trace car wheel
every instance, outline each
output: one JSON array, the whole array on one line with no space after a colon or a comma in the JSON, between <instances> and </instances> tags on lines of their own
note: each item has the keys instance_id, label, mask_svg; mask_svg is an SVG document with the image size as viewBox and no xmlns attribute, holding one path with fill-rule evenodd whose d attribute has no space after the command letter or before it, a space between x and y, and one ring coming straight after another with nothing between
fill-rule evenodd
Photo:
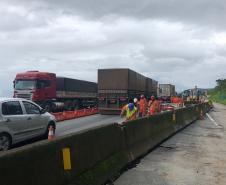
<instances>
[{"instance_id":1,"label":"car wheel","mask_svg":"<svg viewBox=\"0 0 226 185\"><path fill-rule=\"evenodd\" d=\"M0 133L0 151L5 151L10 149L11 147L11 139L9 135L7 134L2 133L1 135Z\"/></svg>"}]
</instances>

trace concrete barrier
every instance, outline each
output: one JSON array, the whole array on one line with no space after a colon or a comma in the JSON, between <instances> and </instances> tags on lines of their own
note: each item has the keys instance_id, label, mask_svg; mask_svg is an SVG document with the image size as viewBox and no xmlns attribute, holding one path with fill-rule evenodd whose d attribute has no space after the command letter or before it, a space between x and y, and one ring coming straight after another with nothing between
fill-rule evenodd
<instances>
[{"instance_id":1,"label":"concrete barrier","mask_svg":"<svg viewBox=\"0 0 226 185\"><path fill-rule=\"evenodd\" d=\"M200 112L202 109L204 112L208 111L208 104L193 105L189 107L176 110L173 112L167 112L156 115L149 117L144 118L135 120L128 123L128 124L124 129L126 147L129 160L132 161L148 152L151 149L162 142L166 139L171 136L178 131L194 121L199 118Z\"/></svg>"},{"instance_id":2,"label":"concrete barrier","mask_svg":"<svg viewBox=\"0 0 226 185\"><path fill-rule=\"evenodd\" d=\"M101 185L108 179L114 175L128 163L143 155L155 146L159 144L176 132L198 118L202 109L205 113L209 108L209 104L203 104L177 110L174 112L168 112L153 116L144 118L129 122L124 126L120 126L116 124L112 124L105 126L101 126L57 139L50 142L46 141L40 142L0 154L0 181L2 185L88 185ZM64 170L63 159L62 149L69 148L70 152L71 169Z\"/></svg>"},{"instance_id":3,"label":"concrete barrier","mask_svg":"<svg viewBox=\"0 0 226 185\"><path fill-rule=\"evenodd\" d=\"M127 152L129 156L130 161L132 161L138 157L148 152L151 148L155 146L165 138L169 137L170 134L174 132L174 128L172 124L172 112L167 112L162 114L140 119L133 121L130 122L124 129L126 145Z\"/></svg>"},{"instance_id":4,"label":"concrete barrier","mask_svg":"<svg viewBox=\"0 0 226 185\"><path fill-rule=\"evenodd\" d=\"M115 124L111 124L111 125L99 127L61 138L55 140L50 142L46 141L38 143L18 149L7 152L0 155L0 184L5 185L59 185L76 184L91 185L100 184L108 179L113 174L126 164L128 160L122 150L124 138L120 127ZM71 156L71 163L72 169L65 171L63 165L62 148L70 148Z\"/></svg>"}]
</instances>

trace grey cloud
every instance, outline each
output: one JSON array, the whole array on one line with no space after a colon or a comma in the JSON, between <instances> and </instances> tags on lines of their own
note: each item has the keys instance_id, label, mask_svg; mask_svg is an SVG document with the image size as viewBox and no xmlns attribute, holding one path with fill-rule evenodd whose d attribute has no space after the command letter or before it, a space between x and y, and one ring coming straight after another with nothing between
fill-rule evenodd
<instances>
[{"instance_id":1,"label":"grey cloud","mask_svg":"<svg viewBox=\"0 0 226 185\"><path fill-rule=\"evenodd\" d=\"M46 24L45 19L41 19L44 18L45 14L40 14L40 11L37 15L37 12L34 12L25 6L20 5L20 6L8 4L9 3L0 2L0 6L5 8L1 8L0 11L0 15L1 19L0 24L0 31L2 32L6 32L13 31L11 32L17 31L22 29L26 29L30 27L38 27L42 26Z\"/></svg>"},{"instance_id":2,"label":"grey cloud","mask_svg":"<svg viewBox=\"0 0 226 185\"><path fill-rule=\"evenodd\" d=\"M224 1L220 0L188 0L190 1L182 0L144 0L140 1L134 0L116 0L112 1L104 0L70 0L66 1L58 0L44 0L38 2L40 2L50 9L59 9L64 10L63 12L67 14L76 14L81 15L90 19L94 19L103 18L110 15L130 17L141 19L162 19L171 21L176 22L187 22L190 24L201 24L208 25L219 28L226 28L226 23L223 21L226 16L226 5ZM35 2L37 5L37 1L33 1L23 0L24 4L31 4ZM18 3L22 2L17 0L13 0L14 2Z\"/></svg>"},{"instance_id":3,"label":"grey cloud","mask_svg":"<svg viewBox=\"0 0 226 185\"><path fill-rule=\"evenodd\" d=\"M97 81L97 68L125 67L129 68L155 79L162 83L174 83L179 90L192 87L196 85L204 87L213 87L215 79L225 76L225 43L218 43L214 40L219 28L222 33L226 23L220 21L225 15L224 9L226 4L221 1L200 0L196 1L162 0L156 1L137 1L133 0L119 1L88 0L84 1L72 0L66 1L50 0L44 1L12 0L4 4L6 8L10 6L14 7L14 11L0 10L0 15L5 15L5 21L0 22L0 95L9 95L12 89L12 82L16 73L31 70L36 70L53 72L60 76L65 76L93 81Z\"/></svg>"},{"instance_id":4,"label":"grey cloud","mask_svg":"<svg viewBox=\"0 0 226 185\"><path fill-rule=\"evenodd\" d=\"M226 48L223 46L224 47L220 46L222 47L217 47L216 49L216 53L217 55L222 57L226 57Z\"/></svg>"}]
</instances>

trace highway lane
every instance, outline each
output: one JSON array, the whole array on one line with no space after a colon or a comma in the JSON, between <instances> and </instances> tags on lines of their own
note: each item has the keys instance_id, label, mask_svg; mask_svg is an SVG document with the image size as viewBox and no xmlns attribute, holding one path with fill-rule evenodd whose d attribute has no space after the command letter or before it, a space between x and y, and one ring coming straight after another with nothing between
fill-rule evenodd
<instances>
[{"instance_id":1,"label":"highway lane","mask_svg":"<svg viewBox=\"0 0 226 185\"><path fill-rule=\"evenodd\" d=\"M97 114L95 115L89 116L60 122L57 122L56 129L55 137L65 136L65 135L77 132L83 130L98 126L110 124L115 122L120 123L124 120L118 115L103 115ZM21 147L25 145L40 141L43 138L37 137L39 138L34 138L14 145L12 148L16 148Z\"/></svg>"},{"instance_id":2,"label":"highway lane","mask_svg":"<svg viewBox=\"0 0 226 185\"><path fill-rule=\"evenodd\" d=\"M172 137L142 159L131 169L122 174L113 184L116 185L175 185L226 185L226 133L225 129L226 125L226 106L215 104L215 108L202 120L197 121Z\"/></svg>"},{"instance_id":3,"label":"highway lane","mask_svg":"<svg viewBox=\"0 0 226 185\"><path fill-rule=\"evenodd\" d=\"M121 122L124 120L118 115L104 115L96 114L94 115L85 117L69 120L58 122L56 126L56 131L55 136L57 137L62 136L80 131L86 129L87 129L101 125L105 125L110 124L116 122Z\"/></svg>"}]
</instances>

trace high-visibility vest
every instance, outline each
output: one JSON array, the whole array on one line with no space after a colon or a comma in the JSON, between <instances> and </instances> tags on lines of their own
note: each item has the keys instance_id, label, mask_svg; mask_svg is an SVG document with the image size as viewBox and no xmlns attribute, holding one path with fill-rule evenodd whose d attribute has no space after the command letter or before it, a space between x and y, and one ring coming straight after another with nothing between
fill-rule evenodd
<instances>
[{"instance_id":1,"label":"high-visibility vest","mask_svg":"<svg viewBox=\"0 0 226 185\"><path fill-rule=\"evenodd\" d=\"M152 104L149 110L149 115L154 115L155 113L155 109L153 105Z\"/></svg>"},{"instance_id":2,"label":"high-visibility vest","mask_svg":"<svg viewBox=\"0 0 226 185\"><path fill-rule=\"evenodd\" d=\"M149 110L149 114L152 115L158 112L159 110L159 102L156 100L154 100L151 104Z\"/></svg>"},{"instance_id":3,"label":"high-visibility vest","mask_svg":"<svg viewBox=\"0 0 226 185\"><path fill-rule=\"evenodd\" d=\"M142 98L139 102L139 112L143 113L147 112L146 111L147 102L145 98L143 100Z\"/></svg>"},{"instance_id":4,"label":"high-visibility vest","mask_svg":"<svg viewBox=\"0 0 226 185\"><path fill-rule=\"evenodd\" d=\"M136 113L137 109L134 105L134 108L131 112L128 106L127 107L126 114L126 118L129 119Z\"/></svg>"}]
</instances>

